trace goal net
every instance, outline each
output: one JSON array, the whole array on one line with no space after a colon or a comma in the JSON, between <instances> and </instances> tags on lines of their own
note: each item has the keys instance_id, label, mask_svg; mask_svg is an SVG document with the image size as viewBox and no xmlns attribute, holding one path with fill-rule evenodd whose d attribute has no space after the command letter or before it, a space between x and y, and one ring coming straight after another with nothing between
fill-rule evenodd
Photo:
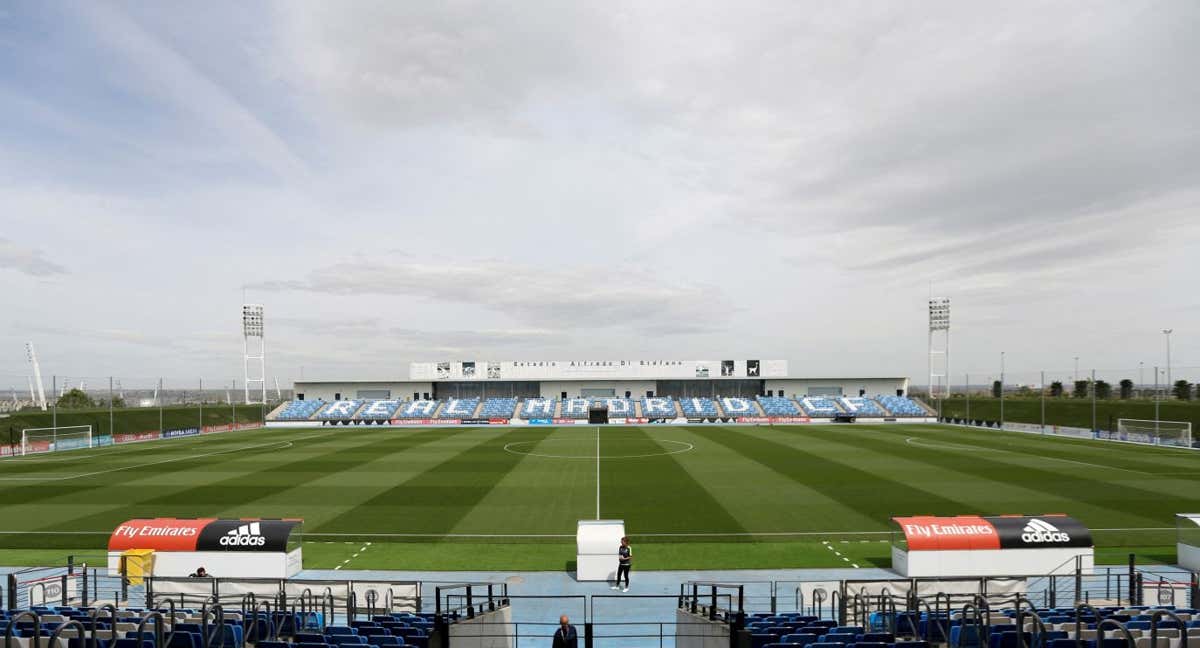
<instances>
[{"instance_id":1,"label":"goal net","mask_svg":"<svg viewBox=\"0 0 1200 648\"><path fill-rule=\"evenodd\" d=\"M20 455L62 451L93 447L92 425L82 425L80 426L65 426L46 428L29 428L22 431Z\"/></svg>"},{"instance_id":2,"label":"goal net","mask_svg":"<svg viewBox=\"0 0 1200 648\"><path fill-rule=\"evenodd\" d=\"M1193 440L1191 422L1155 420L1127 419L1123 418L1118 420L1117 430L1118 438L1122 440L1159 445L1165 445L1185 447L1192 447Z\"/></svg>"}]
</instances>

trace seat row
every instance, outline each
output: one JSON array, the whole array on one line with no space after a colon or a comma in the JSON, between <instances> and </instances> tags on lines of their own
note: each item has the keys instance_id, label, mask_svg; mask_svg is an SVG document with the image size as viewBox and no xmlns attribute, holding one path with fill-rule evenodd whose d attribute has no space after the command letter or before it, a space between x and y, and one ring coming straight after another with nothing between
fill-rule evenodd
<instances>
[{"instance_id":1,"label":"seat row","mask_svg":"<svg viewBox=\"0 0 1200 648\"><path fill-rule=\"evenodd\" d=\"M845 412L865 417L904 416L928 416L927 411L917 402L903 396L841 397L808 396L789 399L781 396L758 396L753 399L737 397L687 397L676 400L670 397L618 398L575 398L571 399L496 397L484 399L473 398L438 400L351 399L328 402L320 400L298 400L287 403L271 416L272 421L383 421L393 419L436 419L449 420L475 417L536 419L551 418L586 419L592 405L607 405L610 417L674 417L680 412L686 417L794 416L803 414L811 417L826 418Z\"/></svg>"}]
</instances>

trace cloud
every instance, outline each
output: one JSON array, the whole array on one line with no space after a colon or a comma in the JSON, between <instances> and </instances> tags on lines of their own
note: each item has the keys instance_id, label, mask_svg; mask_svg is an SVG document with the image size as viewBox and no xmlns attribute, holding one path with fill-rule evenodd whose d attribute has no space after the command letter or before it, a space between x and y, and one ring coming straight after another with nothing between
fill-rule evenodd
<instances>
[{"instance_id":1,"label":"cloud","mask_svg":"<svg viewBox=\"0 0 1200 648\"><path fill-rule=\"evenodd\" d=\"M8 268L33 277L44 278L67 274L68 270L63 266L46 258L41 250L24 247L6 238L0 237L0 268Z\"/></svg>"},{"instance_id":2,"label":"cloud","mask_svg":"<svg viewBox=\"0 0 1200 648\"><path fill-rule=\"evenodd\" d=\"M86 22L90 33L113 51L119 53L133 69L136 77L126 82L135 90L191 116L193 126L198 123L213 129L220 137L236 143L236 151L249 157L281 179L293 181L302 187L310 176L308 167L292 150L288 143L260 118L217 81L202 72L193 62L119 8L101 3L90 3L73 8L73 14ZM186 151L178 151L175 155L186 158Z\"/></svg>"},{"instance_id":3,"label":"cloud","mask_svg":"<svg viewBox=\"0 0 1200 648\"><path fill-rule=\"evenodd\" d=\"M670 330L691 333L719 329L720 313L730 307L716 288L681 281L666 283L649 271L581 266L554 268L535 268L504 261L383 263L357 259L315 269L300 279L268 281L251 284L250 289L266 291L300 291L348 297L367 295L380 295L465 304L497 312L542 330L549 325L567 330L617 328L659 332Z\"/></svg>"}]
</instances>

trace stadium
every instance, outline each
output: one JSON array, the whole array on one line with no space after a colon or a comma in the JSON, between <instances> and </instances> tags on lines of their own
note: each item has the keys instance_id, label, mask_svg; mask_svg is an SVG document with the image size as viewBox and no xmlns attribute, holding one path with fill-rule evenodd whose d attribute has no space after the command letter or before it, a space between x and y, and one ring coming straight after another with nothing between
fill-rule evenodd
<instances>
[{"instance_id":1,"label":"stadium","mask_svg":"<svg viewBox=\"0 0 1200 648\"><path fill-rule=\"evenodd\" d=\"M1182 648L1200 640L1200 346L1195 335L1200 159L1199 10L1182 2L1021 6L857 4L313 3L12 3L0 8L0 282L6 298L0 334L0 580L0 614L6 648Z\"/></svg>"}]
</instances>

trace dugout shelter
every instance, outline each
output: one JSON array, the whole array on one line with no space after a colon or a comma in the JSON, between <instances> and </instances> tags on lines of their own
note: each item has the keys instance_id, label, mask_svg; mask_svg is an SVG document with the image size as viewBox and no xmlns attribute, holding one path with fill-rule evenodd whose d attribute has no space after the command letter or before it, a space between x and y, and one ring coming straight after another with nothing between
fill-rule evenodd
<instances>
[{"instance_id":1,"label":"dugout shelter","mask_svg":"<svg viewBox=\"0 0 1200 648\"><path fill-rule=\"evenodd\" d=\"M302 570L302 550L300 539L302 519L228 519L204 518L196 519L156 518L128 520L114 529L108 541L108 566L110 570L119 570L129 578L139 579L145 576L166 577L188 577L202 565L211 577L269 578L289 578Z\"/></svg>"},{"instance_id":2,"label":"dugout shelter","mask_svg":"<svg viewBox=\"0 0 1200 648\"><path fill-rule=\"evenodd\" d=\"M1055 514L1036 516L1013 515L995 516L917 516L892 518L892 569L906 577L1012 576L1074 573L1077 569L1090 574L1094 567L1094 545L1090 531L1084 524L1066 515Z\"/></svg>"}]
</instances>

